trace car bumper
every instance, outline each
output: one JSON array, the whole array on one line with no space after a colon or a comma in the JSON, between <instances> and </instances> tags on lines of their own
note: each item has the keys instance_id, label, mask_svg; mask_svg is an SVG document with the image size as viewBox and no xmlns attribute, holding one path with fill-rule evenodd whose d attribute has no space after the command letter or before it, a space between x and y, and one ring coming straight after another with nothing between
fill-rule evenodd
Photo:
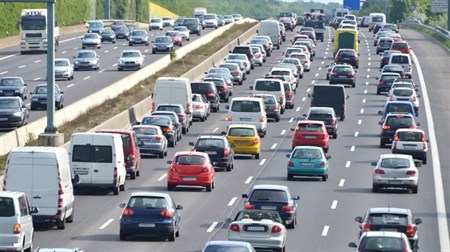
<instances>
[{"instance_id":1,"label":"car bumper","mask_svg":"<svg viewBox=\"0 0 450 252\"><path fill-rule=\"evenodd\" d=\"M289 175L308 176L320 176L328 174L328 168L314 168L296 167L288 167L287 170Z\"/></svg>"},{"instance_id":2,"label":"car bumper","mask_svg":"<svg viewBox=\"0 0 450 252\"><path fill-rule=\"evenodd\" d=\"M148 41L144 40L136 40L138 41L134 40L130 40L129 43L130 44L149 44Z\"/></svg>"},{"instance_id":3,"label":"car bumper","mask_svg":"<svg viewBox=\"0 0 450 252\"><path fill-rule=\"evenodd\" d=\"M204 176L189 175L169 174L168 177L167 181L168 185L172 185L174 186L178 185L197 186L207 186L212 184L213 180L210 175Z\"/></svg>"},{"instance_id":4,"label":"car bumper","mask_svg":"<svg viewBox=\"0 0 450 252\"><path fill-rule=\"evenodd\" d=\"M280 112L280 111L275 112L273 111L267 112L266 110L266 115L268 119L277 119L277 118L279 119L281 115Z\"/></svg>"},{"instance_id":5,"label":"car bumper","mask_svg":"<svg viewBox=\"0 0 450 252\"><path fill-rule=\"evenodd\" d=\"M411 155L413 158L423 160L421 159L425 159L427 156L427 152L422 150L408 150L393 148L392 151L393 154L404 154Z\"/></svg>"},{"instance_id":6,"label":"car bumper","mask_svg":"<svg viewBox=\"0 0 450 252\"><path fill-rule=\"evenodd\" d=\"M140 146L140 153L145 155L146 154L159 154L163 152L164 152L164 148L163 144L146 144L142 146Z\"/></svg>"},{"instance_id":7,"label":"car bumper","mask_svg":"<svg viewBox=\"0 0 450 252\"><path fill-rule=\"evenodd\" d=\"M71 77L70 73L55 73L55 78L56 80L61 79L66 79L70 77Z\"/></svg>"},{"instance_id":8,"label":"car bumper","mask_svg":"<svg viewBox=\"0 0 450 252\"><path fill-rule=\"evenodd\" d=\"M318 146L324 148L328 148L329 144L329 142L327 141L321 141L313 140L315 141L307 140L302 140L298 141L293 141L293 147L300 146L310 145L311 146Z\"/></svg>"},{"instance_id":9,"label":"car bumper","mask_svg":"<svg viewBox=\"0 0 450 252\"><path fill-rule=\"evenodd\" d=\"M225 168L229 166L231 164L232 160L231 158L211 158L210 156L211 161L214 165L215 168Z\"/></svg>"},{"instance_id":10,"label":"car bumper","mask_svg":"<svg viewBox=\"0 0 450 252\"><path fill-rule=\"evenodd\" d=\"M81 183L74 185L74 188L77 189L92 189L96 188L105 189L111 190L109 189L115 189L117 186L117 182L115 179L113 183L98 184L100 183ZM80 181L83 181L83 176L80 176Z\"/></svg>"},{"instance_id":11,"label":"car bumper","mask_svg":"<svg viewBox=\"0 0 450 252\"><path fill-rule=\"evenodd\" d=\"M260 146L246 146L236 145L236 146L232 148L235 154L256 154L260 153Z\"/></svg>"},{"instance_id":12,"label":"car bumper","mask_svg":"<svg viewBox=\"0 0 450 252\"><path fill-rule=\"evenodd\" d=\"M206 116L206 111L204 110L194 110L193 113L193 118L202 118Z\"/></svg>"},{"instance_id":13,"label":"car bumper","mask_svg":"<svg viewBox=\"0 0 450 252\"><path fill-rule=\"evenodd\" d=\"M142 67L142 64L131 63L129 64L118 64L118 68L123 69L138 69Z\"/></svg>"},{"instance_id":14,"label":"car bumper","mask_svg":"<svg viewBox=\"0 0 450 252\"><path fill-rule=\"evenodd\" d=\"M22 239L23 239L21 235L9 234L1 234L0 237L0 251L22 251L23 249Z\"/></svg>"},{"instance_id":15,"label":"car bumper","mask_svg":"<svg viewBox=\"0 0 450 252\"><path fill-rule=\"evenodd\" d=\"M0 123L0 128L12 128L21 126L22 122L22 119L19 117L12 117L8 118L5 118L8 120L6 121L1 120ZM1 119L6 119L4 118L0 118Z\"/></svg>"},{"instance_id":16,"label":"car bumper","mask_svg":"<svg viewBox=\"0 0 450 252\"><path fill-rule=\"evenodd\" d=\"M396 178L398 179L387 178L377 177L379 176L373 178L373 185L378 187L382 187L403 188L412 188L417 186L418 184L418 177L404 178Z\"/></svg>"},{"instance_id":17,"label":"car bumper","mask_svg":"<svg viewBox=\"0 0 450 252\"><path fill-rule=\"evenodd\" d=\"M330 77L329 83L332 84L353 84L355 83L355 79L343 78L336 78Z\"/></svg>"},{"instance_id":18,"label":"car bumper","mask_svg":"<svg viewBox=\"0 0 450 252\"><path fill-rule=\"evenodd\" d=\"M77 64L73 67L76 69L94 69L96 68L96 64Z\"/></svg>"},{"instance_id":19,"label":"car bumper","mask_svg":"<svg viewBox=\"0 0 450 252\"><path fill-rule=\"evenodd\" d=\"M249 242L254 248L267 249L276 248L280 248L284 247L286 242L284 238L282 236L272 237L260 237L262 238L254 237L241 237L239 234L235 235L229 234L228 236L228 240L231 241L238 241Z\"/></svg>"},{"instance_id":20,"label":"car bumper","mask_svg":"<svg viewBox=\"0 0 450 252\"><path fill-rule=\"evenodd\" d=\"M5 96L9 97L14 96L20 96L23 94L16 92L6 92L2 91L4 92L0 92L0 97L5 97Z\"/></svg>"},{"instance_id":21,"label":"car bumper","mask_svg":"<svg viewBox=\"0 0 450 252\"><path fill-rule=\"evenodd\" d=\"M169 221L153 223L146 223L144 220L140 222L138 221L125 221L121 220L120 225L120 230L123 234L130 235L142 235L158 237L165 237L172 234L175 231L174 226L171 220ZM144 225L149 225L145 228ZM154 228L153 226L154 223Z\"/></svg>"}]
</instances>

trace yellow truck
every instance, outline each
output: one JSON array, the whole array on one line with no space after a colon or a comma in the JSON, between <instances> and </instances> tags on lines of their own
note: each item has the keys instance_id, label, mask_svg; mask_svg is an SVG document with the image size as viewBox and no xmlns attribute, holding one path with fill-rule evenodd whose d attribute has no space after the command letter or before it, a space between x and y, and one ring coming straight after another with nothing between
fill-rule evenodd
<instances>
[{"instance_id":1,"label":"yellow truck","mask_svg":"<svg viewBox=\"0 0 450 252\"><path fill-rule=\"evenodd\" d=\"M333 56L334 54L335 56L339 49L345 48L346 49L354 49L358 54L359 52L359 45L358 30L354 29L337 29L336 32L335 37L333 40L334 44L333 51Z\"/></svg>"}]
</instances>

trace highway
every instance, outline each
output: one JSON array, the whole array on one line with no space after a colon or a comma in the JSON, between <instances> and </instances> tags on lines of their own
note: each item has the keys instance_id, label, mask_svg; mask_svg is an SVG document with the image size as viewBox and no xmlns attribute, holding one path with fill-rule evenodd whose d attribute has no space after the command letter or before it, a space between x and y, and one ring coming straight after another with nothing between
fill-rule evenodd
<instances>
[{"instance_id":1,"label":"highway","mask_svg":"<svg viewBox=\"0 0 450 252\"><path fill-rule=\"evenodd\" d=\"M189 149L188 142L193 141L199 134L218 133L224 130L226 111L215 112L205 123L195 122L190 131L175 148L170 148L167 159L145 158L141 166L141 177L127 181L125 192L121 192L119 196L98 192L76 196L74 222L67 224L65 230L50 229L41 227L35 232L34 247L79 247L87 251L199 251L208 240L221 240L227 238L227 227L224 223L225 218L234 216L237 211L243 207L243 201L240 195L249 191L254 184L279 184L289 186L292 195L300 195L298 217L298 224L294 230L288 230L287 251L352 251L347 246L348 242L357 241L358 228L354 218L363 215L368 207L386 206L410 208L417 217L422 218L423 222L419 227L421 251L440 251L435 184L433 167L439 163L443 181L445 193L445 205L449 210L449 151L448 84L450 80L448 51L419 33L407 31L403 34L413 48L418 59L413 74L414 81L419 82L417 67L419 62L424 74L433 113L436 138L440 156L439 160L429 158L430 162L420 168L420 183L418 195L399 190L372 193L372 168L369 163L377 160L381 153L390 153L390 149L379 149L379 117L376 112L384 105L386 97L375 94L379 63L379 56L375 54L372 34L363 29L361 35L360 58L356 88L346 88L349 98L345 121L339 122L339 138L331 141L330 177L326 182L310 179L287 181L286 176L287 159L285 154L290 152L292 135L290 128L309 108L308 90L316 83L329 83L325 79L326 66L332 61L332 38L335 30L327 30L325 42L317 44L316 53L311 72L307 72L297 91L295 108L286 111L279 123L269 122L267 137L262 139L262 152L259 161L245 156L235 156L235 169L231 172L217 172L216 188L211 193L195 188L180 188L170 193L178 204L183 205L180 237L174 242L143 239L119 241L119 221L121 210L118 203L125 202L131 192L146 190L166 192L166 162L177 151ZM116 78L123 77L128 73L119 73L114 70L110 75L96 74L85 80L89 72L77 73L75 87L82 86L79 92L67 92L69 102L109 83ZM268 69L281 59L282 53L291 43L285 42L280 50L276 50L264 65L256 68L242 86L236 86L233 96L247 96L250 92L249 87L255 78L264 76ZM28 80L44 75L34 62L37 56L25 56L30 65ZM426 132L430 131L424 108L424 101L422 97L418 120ZM80 45L75 38L65 50L71 57L73 48ZM12 59L7 68L17 69L24 61L17 64ZM107 57L116 58L104 52L107 47L101 49L102 61ZM115 68L101 63L106 72ZM65 83L63 90L69 89Z\"/></svg>"}]
</instances>

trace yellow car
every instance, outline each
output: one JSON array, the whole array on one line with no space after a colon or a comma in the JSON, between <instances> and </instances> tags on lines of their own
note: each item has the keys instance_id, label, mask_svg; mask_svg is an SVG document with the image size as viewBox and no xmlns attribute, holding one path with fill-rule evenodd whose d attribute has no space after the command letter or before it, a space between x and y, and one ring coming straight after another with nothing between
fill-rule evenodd
<instances>
[{"instance_id":1,"label":"yellow car","mask_svg":"<svg viewBox=\"0 0 450 252\"><path fill-rule=\"evenodd\" d=\"M261 140L257 129L254 125L236 124L231 124L228 128L226 133L224 132L227 138L230 143L235 154L247 154L254 155L256 160L260 158Z\"/></svg>"}]
</instances>

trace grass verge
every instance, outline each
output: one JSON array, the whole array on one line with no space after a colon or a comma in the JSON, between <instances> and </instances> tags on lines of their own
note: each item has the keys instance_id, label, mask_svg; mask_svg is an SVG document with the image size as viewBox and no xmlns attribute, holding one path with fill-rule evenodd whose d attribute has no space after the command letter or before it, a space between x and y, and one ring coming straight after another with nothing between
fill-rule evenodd
<instances>
[{"instance_id":1,"label":"grass verge","mask_svg":"<svg viewBox=\"0 0 450 252\"><path fill-rule=\"evenodd\" d=\"M182 58L174 60L165 68L159 71L152 76L142 81L129 90L123 93L119 96L113 99L109 99L102 104L92 108L84 114L73 120L58 127L58 131L64 134L65 141L69 140L73 132L84 132L96 126L122 112L135 104L151 95L157 78L162 77L179 77L202 62L229 43L254 26L254 21L241 24L234 24L232 29L229 29L219 36L214 39L209 43L189 53ZM0 173L3 172L8 155L0 156ZM29 140L26 145L30 146L37 145L36 139L32 136L28 136Z\"/></svg>"}]
</instances>

